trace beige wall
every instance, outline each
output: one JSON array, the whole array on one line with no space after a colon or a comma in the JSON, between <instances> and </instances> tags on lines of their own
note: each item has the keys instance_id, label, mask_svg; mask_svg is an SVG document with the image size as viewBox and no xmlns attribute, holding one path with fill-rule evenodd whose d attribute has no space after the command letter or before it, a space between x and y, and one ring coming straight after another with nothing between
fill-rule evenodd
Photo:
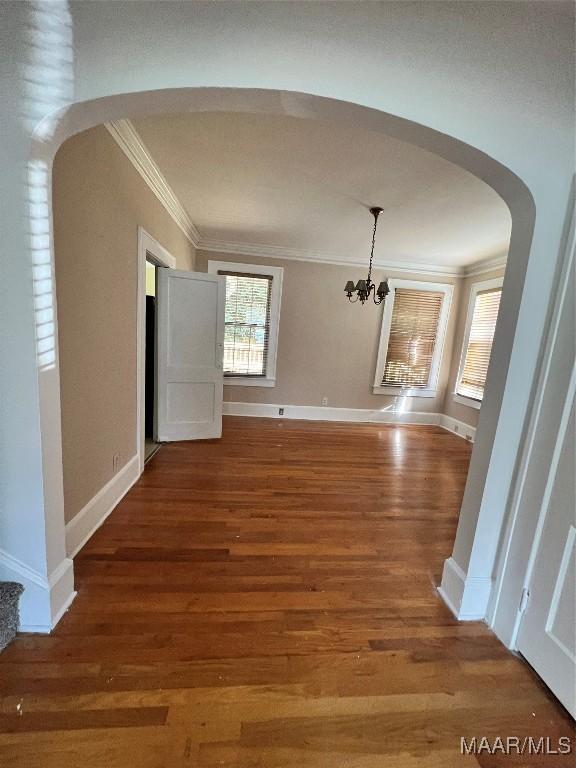
<instances>
[{"instance_id":1,"label":"beige wall","mask_svg":"<svg viewBox=\"0 0 576 768\"><path fill-rule=\"evenodd\" d=\"M141 225L176 257L179 268L206 271L208 258L284 267L276 388L225 386L226 401L273 403L281 405L320 405L324 396L331 407L382 409L393 407L397 398L372 393L383 308L348 304L342 288L347 280L362 276L358 268L201 252L197 253L104 128L98 127L67 140L55 158L53 178L54 229L59 326L65 507L67 522L113 477L113 454L120 453L120 468L136 454L136 321L137 225ZM447 278L427 281L453 283L455 288L436 398L409 398L403 408L419 412L444 412L475 427L479 411L453 402L452 393L457 372L471 283L501 274L503 270L464 280ZM375 271L377 281L386 276L425 279L408 273Z\"/></svg>"},{"instance_id":2,"label":"beige wall","mask_svg":"<svg viewBox=\"0 0 576 768\"><path fill-rule=\"evenodd\" d=\"M461 281L462 284L459 303L456 310L456 326L454 338L454 350L450 366L450 371L443 406L442 412L451 417L475 427L477 426L480 410L454 401L454 394L460 361L467 316L471 288L476 283L504 276L505 269L501 268L492 272L466 278Z\"/></svg>"},{"instance_id":3,"label":"beige wall","mask_svg":"<svg viewBox=\"0 0 576 768\"><path fill-rule=\"evenodd\" d=\"M98 127L78 135L65 142L55 158L53 174L53 200L60 363L65 510L66 521L70 520L113 477L113 454L120 453L120 468L136 454L136 328L137 228L140 224L175 257L181 270L193 268L194 254L192 246L118 147L104 127Z\"/></svg>"},{"instance_id":4,"label":"beige wall","mask_svg":"<svg viewBox=\"0 0 576 768\"><path fill-rule=\"evenodd\" d=\"M363 277L363 268L327 265L287 260L237 256L198 251L196 269L206 272L208 259L284 266L283 289L279 331L276 388L225 386L223 398L227 401L320 406L323 397L327 397L329 407L384 409L393 405L399 398L372 394L382 317L382 306L349 304L343 292L347 280ZM455 287L439 380L437 398L408 397L404 409L418 412L441 412L449 374L461 280L443 278L427 281L453 283ZM419 276L403 273L377 270L375 276L376 283L386 276L427 280Z\"/></svg>"}]
</instances>

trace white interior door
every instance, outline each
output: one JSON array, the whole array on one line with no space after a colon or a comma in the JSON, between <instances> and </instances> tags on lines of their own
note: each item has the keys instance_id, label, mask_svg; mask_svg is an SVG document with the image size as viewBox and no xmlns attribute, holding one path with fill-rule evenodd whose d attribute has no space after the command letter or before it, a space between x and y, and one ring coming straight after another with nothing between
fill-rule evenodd
<instances>
[{"instance_id":1,"label":"white interior door","mask_svg":"<svg viewBox=\"0 0 576 768\"><path fill-rule=\"evenodd\" d=\"M574 373L566 400L557 444L552 460L542 508L541 537L535 554L534 567L529 586L527 607L521 621L518 638L518 649L573 716L576 717L576 549L575 448Z\"/></svg>"},{"instance_id":2,"label":"white interior door","mask_svg":"<svg viewBox=\"0 0 576 768\"><path fill-rule=\"evenodd\" d=\"M225 295L225 278L207 274L167 269L158 269L157 288L157 376L156 397L158 441L167 441L199 439L220 437L222 432L223 372L222 367L224 332Z\"/></svg>"}]
</instances>

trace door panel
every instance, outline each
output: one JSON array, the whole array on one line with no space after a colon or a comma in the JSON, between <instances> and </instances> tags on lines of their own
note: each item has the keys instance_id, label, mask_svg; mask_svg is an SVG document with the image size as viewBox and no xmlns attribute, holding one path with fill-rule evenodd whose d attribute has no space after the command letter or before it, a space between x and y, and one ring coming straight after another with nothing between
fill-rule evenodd
<instances>
[{"instance_id":1,"label":"door panel","mask_svg":"<svg viewBox=\"0 0 576 768\"><path fill-rule=\"evenodd\" d=\"M214 383L210 382L173 382L167 384L167 418L170 423L202 423L214 420L218 410L217 393Z\"/></svg>"},{"instance_id":2,"label":"door panel","mask_svg":"<svg viewBox=\"0 0 576 768\"><path fill-rule=\"evenodd\" d=\"M576 498L574 478L574 468L576 464L575 437L574 377L568 394L556 451L551 463L549 481L542 511L543 525L529 588L528 604L520 626L517 647L572 715L576 716L576 580L575 556L576 534Z\"/></svg>"},{"instance_id":3,"label":"door panel","mask_svg":"<svg viewBox=\"0 0 576 768\"><path fill-rule=\"evenodd\" d=\"M158 437L159 441L169 441L220 437L222 429L223 378L222 365L224 328L225 279L212 275L167 269L158 269L157 315L158 381L157 391Z\"/></svg>"}]
</instances>

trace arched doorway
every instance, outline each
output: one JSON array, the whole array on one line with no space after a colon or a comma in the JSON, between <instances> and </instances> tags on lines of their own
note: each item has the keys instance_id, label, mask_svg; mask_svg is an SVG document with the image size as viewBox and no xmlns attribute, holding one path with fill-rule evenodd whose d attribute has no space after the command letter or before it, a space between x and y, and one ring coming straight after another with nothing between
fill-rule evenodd
<instances>
[{"instance_id":1,"label":"arched doorway","mask_svg":"<svg viewBox=\"0 0 576 768\"><path fill-rule=\"evenodd\" d=\"M185 88L119 95L73 105L56 121L52 116L48 127L46 122L39 124L30 161L29 194L31 199L50 197L52 160L63 141L74 134L105 121L162 113L215 111L231 111L296 116L307 119L363 127L409 141L456 163L491 185L509 206L513 221L509 260L510 267L504 289L505 300L498 326L493 355L495 359L489 381L470 472L454 554L459 567L466 573L476 538L476 528L482 504L484 486L491 461L522 290L534 219L534 209L531 196L525 185L508 169L475 148L435 130L383 112L347 102L301 93L254 89ZM50 449L43 452L45 486L44 490L46 529L52 532L53 560L58 563L63 577L55 582L61 589L61 597L52 601L58 607L53 614L56 618L72 595L72 567L63 550L62 492L61 439L59 416L60 391L58 367L56 315L54 311L53 345L50 351L39 348L38 365L42 418L42 442ZM501 510L499 521L492 512L484 524L493 530L493 539L481 543L487 550L486 569L493 565L503 514ZM33 263L44 271L49 263L52 275L54 254L51 241L43 240L39 251L33 253ZM485 588L477 612L483 615L489 598L491 578L487 575L473 575L476 590L481 577ZM46 230L51 228L51 213L49 207L44 208ZM55 285L51 283L51 306L55 308Z\"/></svg>"}]
</instances>

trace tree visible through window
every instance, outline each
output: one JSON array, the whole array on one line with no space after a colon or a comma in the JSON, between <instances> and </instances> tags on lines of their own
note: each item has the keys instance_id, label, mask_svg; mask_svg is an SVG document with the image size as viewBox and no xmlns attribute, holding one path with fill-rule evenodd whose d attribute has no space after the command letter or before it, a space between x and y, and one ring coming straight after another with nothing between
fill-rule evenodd
<instances>
[{"instance_id":1,"label":"tree visible through window","mask_svg":"<svg viewBox=\"0 0 576 768\"><path fill-rule=\"evenodd\" d=\"M272 276L219 271L226 279L225 328L223 370L225 376L265 377L267 370L267 360L270 331L270 312Z\"/></svg>"}]
</instances>

